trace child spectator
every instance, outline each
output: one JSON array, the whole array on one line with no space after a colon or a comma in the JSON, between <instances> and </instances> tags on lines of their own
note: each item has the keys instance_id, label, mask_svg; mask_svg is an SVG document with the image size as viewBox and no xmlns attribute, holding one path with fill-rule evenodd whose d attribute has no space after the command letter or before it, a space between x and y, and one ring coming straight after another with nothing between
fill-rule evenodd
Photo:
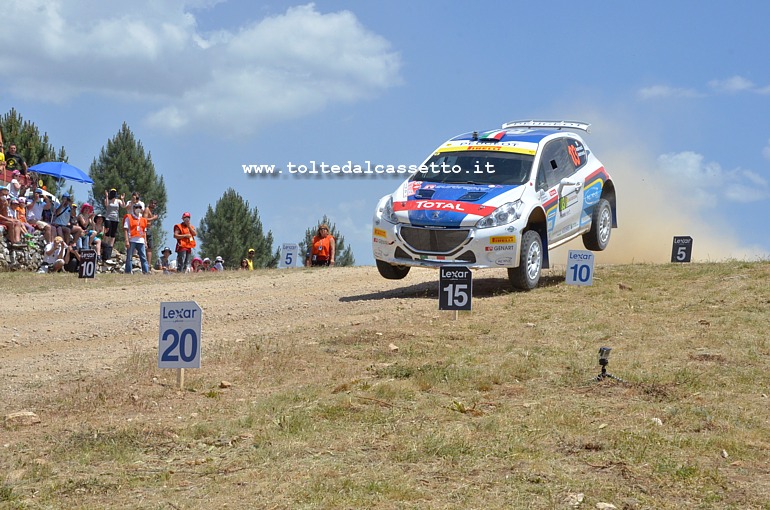
<instances>
[{"instance_id":1,"label":"child spectator","mask_svg":"<svg viewBox=\"0 0 770 510\"><path fill-rule=\"evenodd\" d=\"M191 272L195 273L203 271L202 270L202 266L203 262L199 257L195 257L192 261L191 266ZM177 267L179 267L178 264Z\"/></svg>"}]
</instances>

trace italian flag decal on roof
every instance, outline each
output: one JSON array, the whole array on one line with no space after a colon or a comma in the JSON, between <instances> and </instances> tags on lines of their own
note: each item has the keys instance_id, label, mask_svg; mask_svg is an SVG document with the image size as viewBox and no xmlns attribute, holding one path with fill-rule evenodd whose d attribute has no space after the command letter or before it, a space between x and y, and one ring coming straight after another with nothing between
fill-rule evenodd
<instances>
[{"instance_id":1,"label":"italian flag decal on roof","mask_svg":"<svg viewBox=\"0 0 770 510\"><path fill-rule=\"evenodd\" d=\"M496 130L498 131L492 130L494 131L489 131L482 134L479 138L481 139L488 140L492 139L500 141L505 135L507 131L501 130Z\"/></svg>"}]
</instances>

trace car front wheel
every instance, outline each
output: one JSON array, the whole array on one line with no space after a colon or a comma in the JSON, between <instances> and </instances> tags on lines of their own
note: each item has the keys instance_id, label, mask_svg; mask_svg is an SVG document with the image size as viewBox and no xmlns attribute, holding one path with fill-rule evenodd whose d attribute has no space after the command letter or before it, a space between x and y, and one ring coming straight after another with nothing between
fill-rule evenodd
<instances>
[{"instance_id":1,"label":"car front wheel","mask_svg":"<svg viewBox=\"0 0 770 510\"><path fill-rule=\"evenodd\" d=\"M598 203L594 206L590 231L583 235L583 241L584 245L588 250L597 251L603 251L608 245L610 238L612 226L612 211L609 202L605 199L600 199Z\"/></svg>"},{"instance_id":2,"label":"car front wheel","mask_svg":"<svg viewBox=\"0 0 770 510\"><path fill-rule=\"evenodd\" d=\"M395 266L380 260L376 260L377 268L381 276L387 279L396 280L402 279L408 275L410 268L409 266Z\"/></svg>"},{"instance_id":3,"label":"car front wheel","mask_svg":"<svg viewBox=\"0 0 770 510\"><path fill-rule=\"evenodd\" d=\"M536 287L540 279L543 256L543 250L541 237L535 230L529 230L522 235L520 260L518 267L508 269L508 273L509 279L514 288L522 290L530 290Z\"/></svg>"}]
</instances>

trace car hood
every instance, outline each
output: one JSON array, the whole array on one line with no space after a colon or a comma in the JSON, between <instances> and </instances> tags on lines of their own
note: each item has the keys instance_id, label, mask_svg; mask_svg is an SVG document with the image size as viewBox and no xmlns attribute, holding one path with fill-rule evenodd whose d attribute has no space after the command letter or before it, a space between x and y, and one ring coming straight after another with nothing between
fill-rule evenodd
<instances>
[{"instance_id":1,"label":"car hood","mask_svg":"<svg viewBox=\"0 0 770 510\"><path fill-rule=\"evenodd\" d=\"M452 227L469 227L475 225L480 218L489 215L502 204L515 201L521 197L524 186L434 183L422 181L406 181L393 195L393 207L399 222L417 226Z\"/></svg>"}]
</instances>

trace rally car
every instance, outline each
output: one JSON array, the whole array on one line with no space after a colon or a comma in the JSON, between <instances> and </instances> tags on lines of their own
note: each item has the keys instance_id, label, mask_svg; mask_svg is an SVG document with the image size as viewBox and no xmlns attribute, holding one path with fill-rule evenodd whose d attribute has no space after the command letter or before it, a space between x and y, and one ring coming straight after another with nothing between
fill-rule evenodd
<instances>
[{"instance_id":1,"label":"rally car","mask_svg":"<svg viewBox=\"0 0 770 510\"><path fill-rule=\"evenodd\" d=\"M615 186L608 172L575 131L589 131L589 123L571 121L516 121L503 124L502 129L462 134L444 143L392 193L380 199L373 218L373 252L380 275L388 279L404 279L412 266L435 267L452 264L475 268L508 267L508 276L514 287L527 290L537 287L542 268L549 268L549 250L581 236L586 249L597 251L604 250L617 223Z\"/></svg>"}]
</instances>

